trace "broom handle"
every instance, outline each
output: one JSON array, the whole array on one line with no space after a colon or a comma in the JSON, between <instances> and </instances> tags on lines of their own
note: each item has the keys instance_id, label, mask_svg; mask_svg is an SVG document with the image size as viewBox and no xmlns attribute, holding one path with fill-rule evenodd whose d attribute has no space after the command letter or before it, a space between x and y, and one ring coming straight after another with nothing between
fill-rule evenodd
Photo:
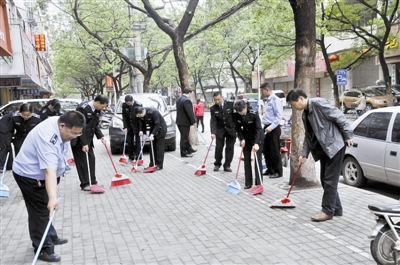
<instances>
[{"instance_id":1,"label":"broom handle","mask_svg":"<svg viewBox=\"0 0 400 265\"><path fill-rule=\"evenodd\" d=\"M259 166L258 158L257 154L258 150L255 154L256 166L258 171L259 181L260 179L260 184L263 185L263 181L261 177L261 174Z\"/></svg>"},{"instance_id":2,"label":"broom handle","mask_svg":"<svg viewBox=\"0 0 400 265\"><path fill-rule=\"evenodd\" d=\"M293 187L299 173L302 165L302 163L300 163L298 168L296 172L291 185L287 195L286 198L288 198Z\"/></svg>"},{"instance_id":3,"label":"broom handle","mask_svg":"<svg viewBox=\"0 0 400 265\"><path fill-rule=\"evenodd\" d=\"M104 144L105 147L107 151L109 157L111 161L115 171L115 173L118 173L113 161L110 153L108 148L106 144Z\"/></svg>"},{"instance_id":4,"label":"broom handle","mask_svg":"<svg viewBox=\"0 0 400 265\"><path fill-rule=\"evenodd\" d=\"M125 148L126 144L127 132L125 132L124 139L124 145L123 150L123 154L125 154Z\"/></svg>"},{"instance_id":5,"label":"broom handle","mask_svg":"<svg viewBox=\"0 0 400 265\"><path fill-rule=\"evenodd\" d=\"M155 164L154 154L153 141L150 141L151 145L152 153L153 162L153 166L157 166Z\"/></svg>"},{"instance_id":6,"label":"broom handle","mask_svg":"<svg viewBox=\"0 0 400 265\"><path fill-rule=\"evenodd\" d=\"M1 179L0 183L3 183L3 180L5 175L6 167L8 162L9 154L10 154L8 151L6 158L3 168L2 176Z\"/></svg>"},{"instance_id":7,"label":"broom handle","mask_svg":"<svg viewBox=\"0 0 400 265\"><path fill-rule=\"evenodd\" d=\"M198 128L197 129L197 130L201 137L204 141L207 146L207 142L203 136L200 132Z\"/></svg>"},{"instance_id":8,"label":"broom handle","mask_svg":"<svg viewBox=\"0 0 400 265\"><path fill-rule=\"evenodd\" d=\"M243 152L244 147L242 147L239 158L238 169L237 167L236 175L235 179L237 180L238 179L238 175L240 167L241 159Z\"/></svg>"},{"instance_id":9,"label":"broom handle","mask_svg":"<svg viewBox=\"0 0 400 265\"><path fill-rule=\"evenodd\" d=\"M145 146L145 142L144 140L142 145L142 137L140 137L140 139L141 149L139 154L137 158L135 159L138 161L140 156L142 155L144 144Z\"/></svg>"},{"instance_id":10,"label":"broom handle","mask_svg":"<svg viewBox=\"0 0 400 265\"><path fill-rule=\"evenodd\" d=\"M86 157L88 172L89 182L89 186L91 186L91 176L89 163L89 159L88 152L86 152Z\"/></svg>"},{"instance_id":11,"label":"broom handle","mask_svg":"<svg viewBox=\"0 0 400 265\"><path fill-rule=\"evenodd\" d=\"M210 150L214 139L212 139L212 142L211 140L210 145L206 154L206 156L203 164L205 164Z\"/></svg>"}]
</instances>

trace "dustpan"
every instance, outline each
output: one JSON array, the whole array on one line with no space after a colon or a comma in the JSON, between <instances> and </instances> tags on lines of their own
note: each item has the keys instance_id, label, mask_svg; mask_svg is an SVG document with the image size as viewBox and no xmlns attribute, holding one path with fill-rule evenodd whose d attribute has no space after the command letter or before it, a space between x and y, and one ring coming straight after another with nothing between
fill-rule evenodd
<instances>
[{"instance_id":1,"label":"dustpan","mask_svg":"<svg viewBox=\"0 0 400 265\"><path fill-rule=\"evenodd\" d=\"M208 149L206 155L205 159L202 165L195 171L195 175L199 176L207 174L206 173L206 168L205 164L208 157L209 151L210 151L212 146L213 140L212 140Z\"/></svg>"},{"instance_id":2,"label":"dustpan","mask_svg":"<svg viewBox=\"0 0 400 265\"><path fill-rule=\"evenodd\" d=\"M153 166L150 166L143 171L143 173L152 173L156 171L157 170L157 166L155 165L154 152L153 143L154 142L150 141L151 145L151 149L153 161Z\"/></svg>"},{"instance_id":3,"label":"dustpan","mask_svg":"<svg viewBox=\"0 0 400 265\"><path fill-rule=\"evenodd\" d=\"M238 166L237 168L235 180L233 181L227 186L226 191L231 193L237 195L241 192L241 188L240 183L236 180L238 179L238 175L240 167L241 159L243 151L243 147L242 146L241 152L239 158Z\"/></svg>"},{"instance_id":4,"label":"dustpan","mask_svg":"<svg viewBox=\"0 0 400 265\"><path fill-rule=\"evenodd\" d=\"M7 165L9 156L10 153L8 151L6 158L3 168L2 176L0 182L0 197L7 198L9 198L9 188L4 183L3 185L3 181L5 174Z\"/></svg>"},{"instance_id":5,"label":"dustpan","mask_svg":"<svg viewBox=\"0 0 400 265\"><path fill-rule=\"evenodd\" d=\"M258 172L259 180L261 184L259 185L257 185L249 189L248 192L253 195L256 195L260 194L264 191L263 182L261 178L261 174L259 166L258 159L257 155L254 155L254 153L253 154L255 158L256 164L256 165Z\"/></svg>"},{"instance_id":6,"label":"dustpan","mask_svg":"<svg viewBox=\"0 0 400 265\"><path fill-rule=\"evenodd\" d=\"M104 193L105 191L104 186L95 184L93 186L91 183L91 176L89 162L88 152L86 152L86 156L88 172L89 184L91 194L92 193Z\"/></svg>"},{"instance_id":7,"label":"dustpan","mask_svg":"<svg viewBox=\"0 0 400 265\"><path fill-rule=\"evenodd\" d=\"M123 153L122 154L119 160L120 163L126 164L127 162L126 156L125 153L126 144L127 132L125 132L124 139Z\"/></svg>"},{"instance_id":8,"label":"dustpan","mask_svg":"<svg viewBox=\"0 0 400 265\"><path fill-rule=\"evenodd\" d=\"M293 201L292 201L288 198L296 180L301 168L302 164L300 163L298 168L295 174L291 185L287 195L285 198L278 200L276 200L271 206L270 204L270 208L294 208L296 207Z\"/></svg>"}]
</instances>

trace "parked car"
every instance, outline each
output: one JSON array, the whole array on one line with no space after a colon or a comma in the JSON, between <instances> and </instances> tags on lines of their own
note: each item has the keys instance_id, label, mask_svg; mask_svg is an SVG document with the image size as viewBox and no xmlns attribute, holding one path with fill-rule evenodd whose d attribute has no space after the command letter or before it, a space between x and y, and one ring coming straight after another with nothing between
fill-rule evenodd
<instances>
[{"instance_id":1,"label":"parked car","mask_svg":"<svg viewBox=\"0 0 400 265\"><path fill-rule=\"evenodd\" d=\"M385 107L387 106L387 98L385 94L378 90L370 88L363 89L354 89L348 90L343 92L339 99L340 104L340 108L343 113L347 113L348 109L353 109L356 107L354 103L362 96L361 92L364 92L367 98L366 101L366 111L376 108ZM392 98L394 105L397 105L397 101L395 97L392 96Z\"/></svg>"},{"instance_id":2,"label":"parked car","mask_svg":"<svg viewBox=\"0 0 400 265\"><path fill-rule=\"evenodd\" d=\"M345 183L352 186L359 187L363 186L368 179L400 187L400 105L393 107L389 107L372 110L358 118L352 125L354 132L354 146L346 148L342 172Z\"/></svg>"},{"instance_id":3,"label":"parked car","mask_svg":"<svg viewBox=\"0 0 400 265\"><path fill-rule=\"evenodd\" d=\"M175 122L171 114L165 101L161 95L153 93L141 93L139 94L130 94L134 99L134 100L139 102L145 107L153 107L157 109L163 116L167 126L167 133L165 137L165 149L171 151L176 150L176 129ZM114 154L118 154L122 153L124 141L124 137L122 115L122 105L124 101L126 95L120 97L116 106L114 115L111 121L109 128L110 144L111 152Z\"/></svg>"},{"instance_id":4,"label":"parked car","mask_svg":"<svg viewBox=\"0 0 400 265\"><path fill-rule=\"evenodd\" d=\"M397 99L397 104L400 105L400 85L398 84L394 85L392 85L391 88L393 96ZM386 86L382 85L378 85L380 86L370 86L366 88L371 88L376 89L386 94Z\"/></svg>"},{"instance_id":5,"label":"parked car","mask_svg":"<svg viewBox=\"0 0 400 265\"><path fill-rule=\"evenodd\" d=\"M285 91L279 90L272 90L273 93L279 98L281 102L283 107L285 108L287 105L286 98L284 92Z\"/></svg>"},{"instance_id":6,"label":"parked car","mask_svg":"<svg viewBox=\"0 0 400 265\"><path fill-rule=\"evenodd\" d=\"M27 99L11 101L1 107L0 108L0 116L2 116L8 113L12 107L15 107L17 111L22 103L29 103L33 106L34 110L34 112L38 111L51 99L45 98L41 99ZM81 100L73 99L58 99L60 102L61 108L61 112L64 113L71 110L75 110L79 104L80 104Z\"/></svg>"}]
</instances>

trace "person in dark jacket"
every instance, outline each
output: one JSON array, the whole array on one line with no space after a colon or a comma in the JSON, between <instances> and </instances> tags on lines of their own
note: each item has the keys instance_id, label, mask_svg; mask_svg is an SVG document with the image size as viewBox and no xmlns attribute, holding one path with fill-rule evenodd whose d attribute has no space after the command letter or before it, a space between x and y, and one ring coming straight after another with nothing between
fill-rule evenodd
<instances>
[{"instance_id":1,"label":"person in dark jacket","mask_svg":"<svg viewBox=\"0 0 400 265\"><path fill-rule=\"evenodd\" d=\"M182 92L182 96L177 99L176 104L176 112L177 110L176 123L181 134L180 141L180 153L181 157L192 157L192 154L196 152L191 146L189 142L189 138L190 126L195 124L195 118L194 114L193 105L191 101L191 96L192 90L189 88L185 88Z\"/></svg>"},{"instance_id":2,"label":"person in dark jacket","mask_svg":"<svg viewBox=\"0 0 400 265\"><path fill-rule=\"evenodd\" d=\"M53 99L49 101L40 109L41 110L37 113L40 117L41 121L43 121L52 116L59 116L61 115L60 111L61 107L60 103L58 99Z\"/></svg>"},{"instance_id":3,"label":"person in dark jacket","mask_svg":"<svg viewBox=\"0 0 400 265\"><path fill-rule=\"evenodd\" d=\"M86 124L80 136L71 141L71 147L80 181L80 188L85 191L90 191L88 170L87 165L86 153L88 153L90 169L91 183L93 185L99 185L96 179L95 168L95 156L93 150L93 140L94 134L105 146L106 141L102 132L99 126L99 124L101 113L100 113L103 108L107 107L109 100L107 96L103 95L97 95L94 100L81 103L76 110L80 112L85 116Z\"/></svg>"},{"instance_id":4,"label":"person in dark jacket","mask_svg":"<svg viewBox=\"0 0 400 265\"><path fill-rule=\"evenodd\" d=\"M213 140L216 139L215 160L214 165L214 171L218 171L222 164L223 152L224 144L225 146L225 161L223 165L224 171L228 172L232 172L231 168L230 168L234 153L234 144L236 140L235 126L232 119L234 110L233 106L234 102L231 100L225 100L220 92L215 92L213 96L214 102L215 104L210 108L211 120L210 124L211 132L211 137Z\"/></svg>"},{"instance_id":5,"label":"person in dark jacket","mask_svg":"<svg viewBox=\"0 0 400 265\"><path fill-rule=\"evenodd\" d=\"M128 164L134 160L139 160L140 146L139 130L138 119L135 113L135 108L138 106L142 107L142 104L133 99L132 95L125 95L125 103L122 104L122 114L123 120L124 132L128 133L127 137L128 149L128 153L129 157Z\"/></svg>"},{"instance_id":6,"label":"person in dark jacket","mask_svg":"<svg viewBox=\"0 0 400 265\"><path fill-rule=\"evenodd\" d=\"M14 139L12 141L14 146L15 156L17 156L22 145L25 139L28 134L35 126L41 122L39 115L34 113L32 105L28 103L25 103L20 106L19 111L13 114L10 125L9 132L13 135Z\"/></svg>"},{"instance_id":7,"label":"person in dark jacket","mask_svg":"<svg viewBox=\"0 0 400 265\"><path fill-rule=\"evenodd\" d=\"M261 185L260 180L262 180L262 174L261 176L262 167L261 160L262 156L263 138L263 131L261 125L261 121L257 111L249 110L247 105L244 100L240 100L234 104L234 106L236 113L233 114L233 118L235 125L236 132L243 150L244 157L245 173L245 184L244 189L250 189L253 183L253 179L251 169L251 158L253 153L257 156L258 162L254 161L255 175L255 185Z\"/></svg>"},{"instance_id":8,"label":"person in dark jacket","mask_svg":"<svg viewBox=\"0 0 400 265\"><path fill-rule=\"evenodd\" d=\"M151 154L149 167L156 166L158 171L163 169L164 156L165 150L165 138L167 130L167 126L165 121L163 117L157 109L149 107L136 107L135 110L136 116L142 120L139 123L139 136L142 137L146 131L147 124L150 128L150 133L149 140L153 142L154 155L152 152ZM155 160L153 162L153 155ZM153 152L153 150L150 151Z\"/></svg>"},{"instance_id":9,"label":"person in dark jacket","mask_svg":"<svg viewBox=\"0 0 400 265\"><path fill-rule=\"evenodd\" d=\"M319 213L311 217L312 220L319 222L329 220L336 216L342 216L343 212L341 203L337 189L345 152L346 145L350 147L353 145L353 131L344 114L327 100L323 98L308 98L305 92L301 89L293 89L288 94L286 98L287 102L295 109L299 111L303 111L302 116L305 132L305 136L303 146L299 160L302 164L306 162L310 151L315 161L320 161L321 168L320 173L321 184L324 190L322 201L322 208Z\"/></svg>"},{"instance_id":10,"label":"person in dark jacket","mask_svg":"<svg viewBox=\"0 0 400 265\"><path fill-rule=\"evenodd\" d=\"M2 173L7 155L7 153L10 153L6 167L6 170L10 170L12 168L13 158L13 153L11 145L12 135L12 134L9 129L11 125L10 123L12 122L12 117L15 111L15 107L12 107L7 114L3 115L0 119L0 172Z\"/></svg>"}]
</instances>

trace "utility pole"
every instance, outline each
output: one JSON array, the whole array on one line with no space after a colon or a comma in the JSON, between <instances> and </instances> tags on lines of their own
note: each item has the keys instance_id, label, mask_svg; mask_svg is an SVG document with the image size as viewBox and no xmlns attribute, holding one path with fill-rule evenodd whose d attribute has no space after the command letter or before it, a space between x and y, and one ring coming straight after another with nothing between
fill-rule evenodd
<instances>
[{"instance_id":1,"label":"utility pole","mask_svg":"<svg viewBox=\"0 0 400 265\"><path fill-rule=\"evenodd\" d=\"M258 111L260 114L261 108L261 99L260 82L260 68L259 70L260 64L260 56L259 47L259 43L257 43L257 75L258 91Z\"/></svg>"}]
</instances>

